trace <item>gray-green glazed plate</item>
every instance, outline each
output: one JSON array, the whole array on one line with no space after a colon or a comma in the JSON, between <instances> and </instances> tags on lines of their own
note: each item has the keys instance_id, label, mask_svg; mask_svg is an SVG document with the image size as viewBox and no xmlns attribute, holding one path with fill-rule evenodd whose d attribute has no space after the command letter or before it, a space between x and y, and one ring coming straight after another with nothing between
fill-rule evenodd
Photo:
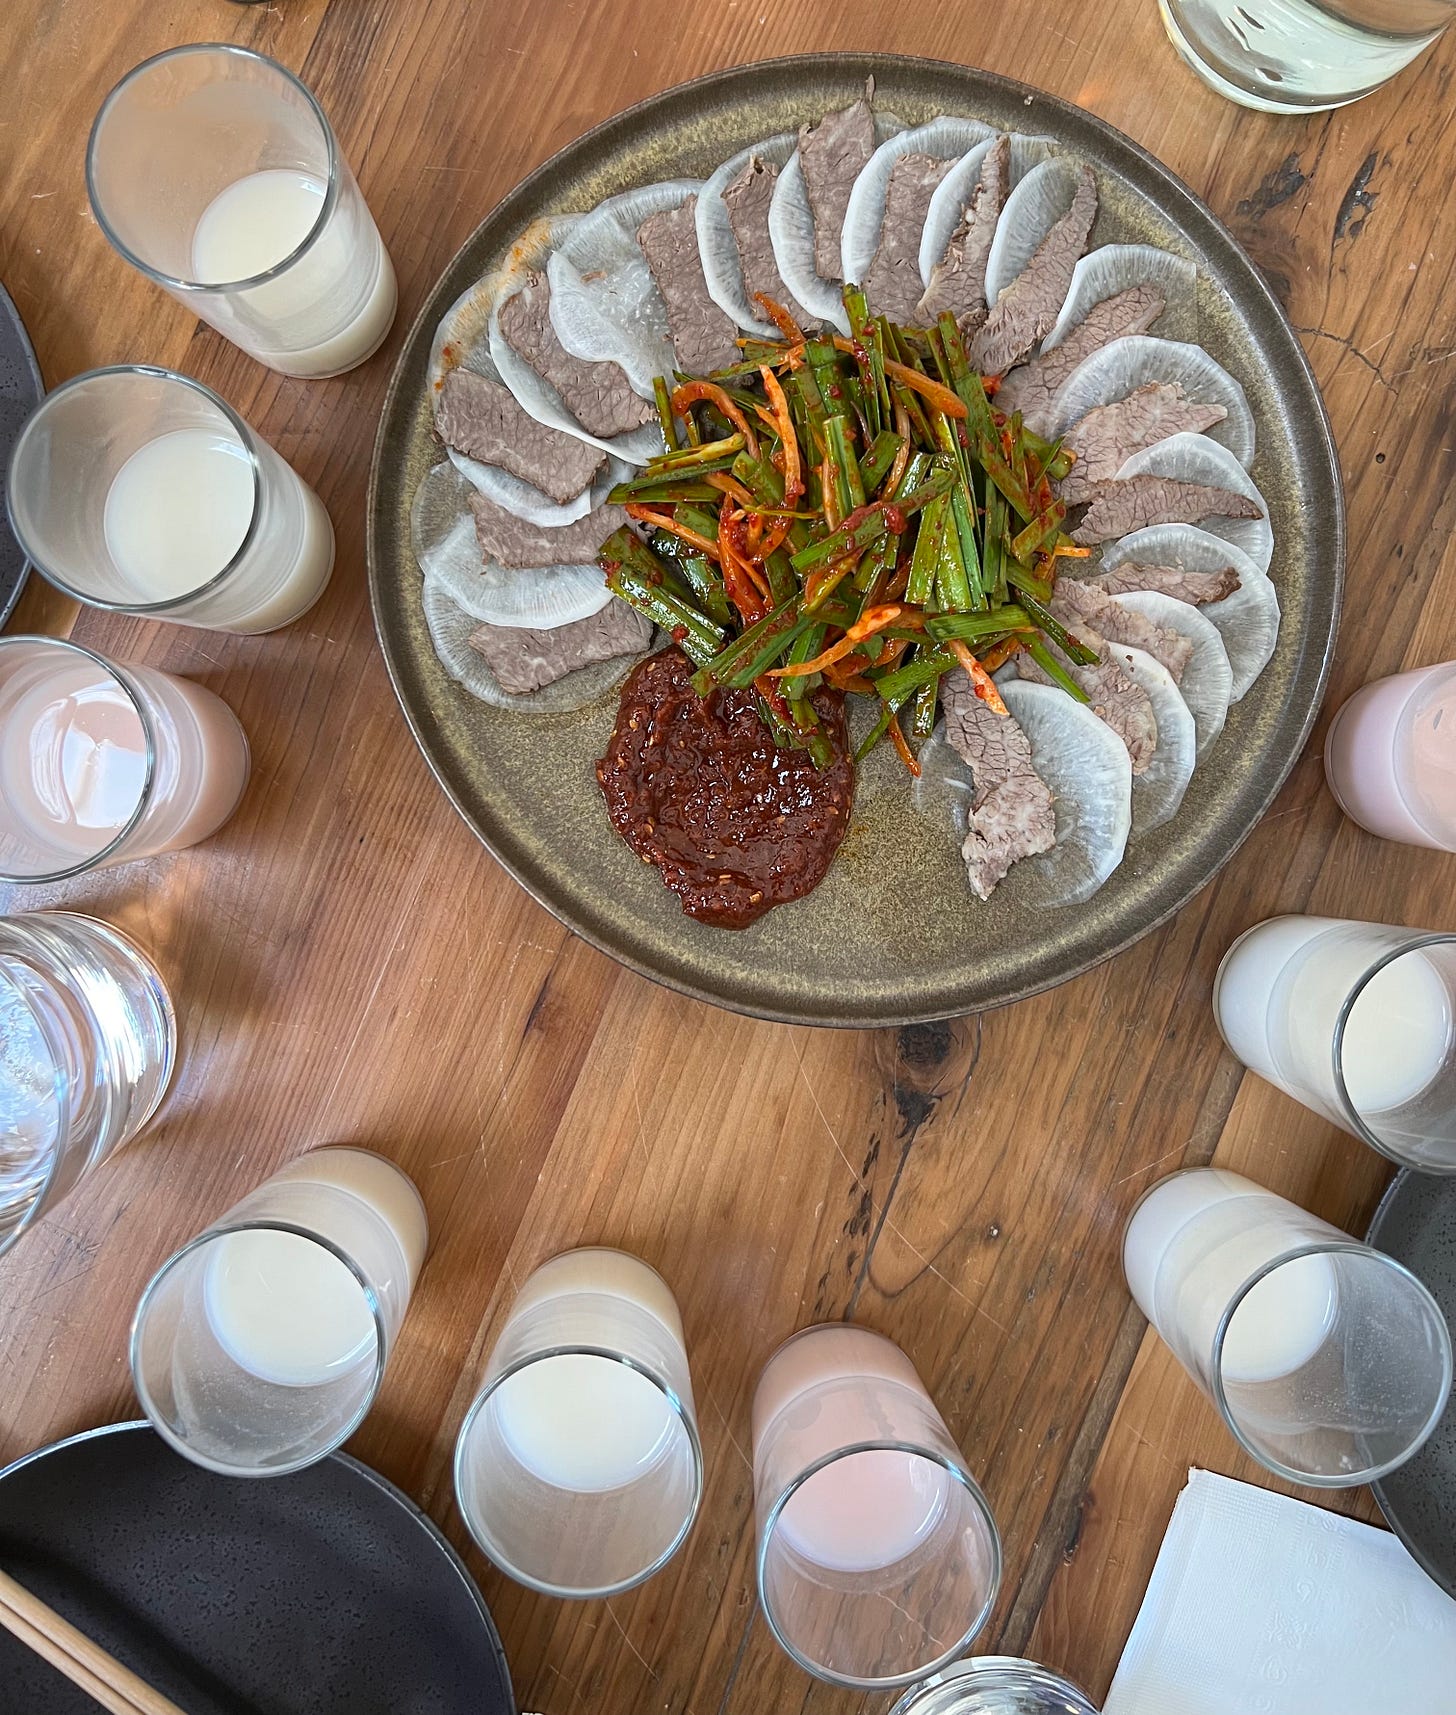
<instances>
[{"instance_id":1,"label":"gray-green glazed plate","mask_svg":"<svg viewBox=\"0 0 1456 1715\"><path fill-rule=\"evenodd\" d=\"M386 661L411 728L447 795L501 864L568 927L624 964L686 993L755 1015L823 1025L886 1025L963 1014L1023 997L1068 979L1129 945L1184 905L1234 852L1268 806L1302 748L1320 701L1337 622L1343 574L1343 514L1336 456L1322 403L1302 351L1271 292L1227 230L1166 168L1092 114L1008 80L953 64L882 55L819 55L773 61L719 73L658 95L596 128L548 161L496 206L445 271L406 341L382 415L370 486L369 567L375 619ZM1140 240L1180 251L1199 263L1199 339L1243 383L1258 422L1259 450L1251 471L1269 504L1277 543L1272 570L1284 613L1278 651L1240 704L1172 822L1131 846L1121 868L1085 906L1035 912L1014 870L986 905L972 897L951 829L912 810L905 771L885 745L862 768L851 830L827 880L806 900L773 911L747 932L722 932L687 919L656 876L611 833L592 771L613 723L615 694L575 713L530 718L474 701L438 664L425 627L409 526L410 502L425 472L441 455L431 427L426 373L431 338L444 311L467 286L500 263L519 233L539 216L585 210L620 190L668 177L703 177L735 150L851 102L874 74L877 103L911 124L948 112L1050 137L1097 168L1102 206L1092 242Z\"/></svg>"},{"instance_id":2,"label":"gray-green glazed plate","mask_svg":"<svg viewBox=\"0 0 1456 1715\"><path fill-rule=\"evenodd\" d=\"M1456 1598L1456 1401L1455 1397L1426 1444L1406 1465L1372 1485L1375 1496L1390 1526L1429 1576L1450 1595ZM1451 1327L1456 1331L1456 1179L1402 1171L1392 1183L1373 1219L1367 1235L1368 1242L1410 1268L1432 1293Z\"/></svg>"}]
</instances>

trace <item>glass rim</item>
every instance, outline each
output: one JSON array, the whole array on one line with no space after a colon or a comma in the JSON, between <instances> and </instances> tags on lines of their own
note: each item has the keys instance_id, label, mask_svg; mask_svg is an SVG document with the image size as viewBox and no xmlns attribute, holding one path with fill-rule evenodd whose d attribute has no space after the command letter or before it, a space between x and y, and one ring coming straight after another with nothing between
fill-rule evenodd
<instances>
[{"instance_id":1,"label":"glass rim","mask_svg":"<svg viewBox=\"0 0 1456 1715\"><path fill-rule=\"evenodd\" d=\"M164 1261L148 1281L133 1315L128 1342L128 1360L137 1397L151 1426L174 1451L216 1474L250 1479L283 1476L308 1467L335 1451L356 1431L374 1405L381 1387L389 1353L389 1334L379 1296L357 1263L345 1250L324 1235L293 1222L264 1218L229 1221L225 1215L221 1222L196 1235ZM235 1465L202 1454L174 1432L158 1411L139 1362L144 1324L162 1284L185 1260L221 1238L252 1231L275 1231L302 1238L325 1250L345 1266L361 1288L375 1325L374 1369L370 1384L353 1415L326 1447L285 1463L259 1467Z\"/></svg>"},{"instance_id":2,"label":"glass rim","mask_svg":"<svg viewBox=\"0 0 1456 1715\"><path fill-rule=\"evenodd\" d=\"M457 1434L452 1461L452 1483L459 1512L474 1543L489 1560L514 1581L541 1594L566 1599L609 1598L640 1586L665 1567L681 1548L696 1521L705 1488L705 1463L694 1411L665 1377L629 1354L603 1346L573 1343L545 1347L526 1353L490 1378L475 1396ZM693 1474L692 1493L681 1524L666 1547L649 1566L627 1578L608 1585L564 1586L535 1577L505 1557L494 1544L488 1543L477 1511L466 1499L463 1477L468 1460L467 1444L485 1408L504 1383L539 1363L564 1356L589 1356L611 1361L640 1375L664 1396L685 1434Z\"/></svg>"},{"instance_id":3,"label":"glass rim","mask_svg":"<svg viewBox=\"0 0 1456 1715\"><path fill-rule=\"evenodd\" d=\"M1449 1326L1431 1291L1410 1268L1386 1252L1347 1235L1335 1239L1299 1244L1262 1265L1238 1288L1219 1319L1210 1354L1210 1392L1215 1408L1238 1443L1261 1467L1290 1482L1314 1488L1337 1489L1358 1487L1378 1480L1405 1465L1429 1439L1445 1413L1453 1381L1453 1347ZM1443 1382L1436 1401L1423 1427L1399 1456L1358 1473L1321 1474L1304 1471L1288 1465L1255 1446L1242 1429L1229 1402L1222 1370L1222 1355L1231 1320L1253 1289L1274 1272L1290 1263L1314 1255L1350 1255L1373 1261L1407 1280L1430 1310L1442 1359Z\"/></svg>"},{"instance_id":4,"label":"glass rim","mask_svg":"<svg viewBox=\"0 0 1456 1715\"><path fill-rule=\"evenodd\" d=\"M914 1686L949 1667L984 1628L998 1596L1003 1573L1003 1544L988 1498L964 1463L924 1444L897 1438L876 1438L851 1443L821 1455L793 1477L770 1506L758 1536L755 1551L755 1571L760 1606L775 1642L806 1672L823 1683L863 1691L897 1690ZM787 1503L816 1475L848 1457L882 1451L910 1454L939 1466L961 1485L984 1523L990 1543L990 1573L985 1600L967 1631L937 1657L893 1675L869 1677L837 1673L809 1659L783 1632L764 1584L768 1551Z\"/></svg>"},{"instance_id":5,"label":"glass rim","mask_svg":"<svg viewBox=\"0 0 1456 1715\"><path fill-rule=\"evenodd\" d=\"M145 771L135 808L121 829L97 852L71 865L35 876L17 876L0 867L0 880L9 884L38 886L73 878L103 865L115 856L119 848L139 824L152 799L156 785L158 756L156 730L140 694L123 667L85 646L68 639L54 638L36 634L21 633L0 637L0 658L13 645L37 644L83 656L101 668L124 693L140 722L146 747Z\"/></svg>"},{"instance_id":6,"label":"glass rim","mask_svg":"<svg viewBox=\"0 0 1456 1715\"><path fill-rule=\"evenodd\" d=\"M1456 933L1410 929L1408 940L1402 945L1383 952L1371 962L1351 986L1338 1011L1332 1036L1331 1057L1336 1101L1347 1125L1362 1142L1399 1166L1410 1166L1419 1171L1438 1175L1456 1173L1456 1158L1447 1166L1433 1165L1396 1152L1395 1148L1376 1134L1351 1099L1344 1075L1343 1054L1346 1029L1355 1005L1371 981L1383 970L1398 960L1432 946L1456 944Z\"/></svg>"},{"instance_id":7,"label":"glass rim","mask_svg":"<svg viewBox=\"0 0 1456 1715\"><path fill-rule=\"evenodd\" d=\"M1425 683L1412 688L1396 722L1392 737L1392 770L1401 801L1413 821L1439 849L1453 850L1453 832L1450 825L1443 826L1432 818L1430 805L1424 794L1415 785L1410 773L1410 741L1417 716L1417 704L1425 687ZM1441 675L1448 685L1456 682L1456 661L1445 661L1410 670L1428 683Z\"/></svg>"},{"instance_id":8,"label":"glass rim","mask_svg":"<svg viewBox=\"0 0 1456 1715\"><path fill-rule=\"evenodd\" d=\"M750 1407L751 1416L766 1375L787 1349L808 1337L844 1331L859 1335L867 1335L889 1347L915 1369L914 1361L893 1338L857 1322L847 1321L819 1321L795 1330L778 1342L760 1368ZM904 1388L909 1384L879 1375L867 1377L861 1372L852 1372L840 1377L826 1378L830 1381L863 1379ZM790 1400L762 1424L758 1438L766 1436ZM930 1395L921 1381L921 1391L928 1400ZM932 1409L938 1411L931 1399Z\"/></svg>"},{"instance_id":9,"label":"glass rim","mask_svg":"<svg viewBox=\"0 0 1456 1715\"><path fill-rule=\"evenodd\" d=\"M178 294L223 294L247 289L269 282L294 265L313 246L337 207L342 164L337 140L320 102L306 83L281 62L257 50L234 43L208 42L177 45L149 56L130 69L107 93L89 131L85 157L85 179L89 205L106 239L123 259L152 281ZM317 217L298 245L270 268L235 281L202 282L168 274L146 262L120 238L105 213L97 187L95 167L103 126L113 107L134 82L168 61L196 55L225 55L256 62L270 69L299 92L319 125L325 143L327 162L325 194Z\"/></svg>"},{"instance_id":10,"label":"glass rim","mask_svg":"<svg viewBox=\"0 0 1456 1715\"><path fill-rule=\"evenodd\" d=\"M48 583L82 604L105 611L164 618L216 589L233 574L256 540L262 506L262 472L258 439L244 419L214 390L194 378L162 366L143 364L115 364L92 369L67 379L51 390L29 416L10 454L6 482L6 506L11 525L25 553ZM32 434L53 403L81 385L120 376L140 376L186 387L219 411L238 439L248 460L253 483L253 500L248 527L236 550L218 572L190 590L151 602L128 602L109 600L83 591L51 568L22 529L17 513L17 471Z\"/></svg>"},{"instance_id":11,"label":"glass rim","mask_svg":"<svg viewBox=\"0 0 1456 1715\"><path fill-rule=\"evenodd\" d=\"M1044 1664L1022 1656L988 1655L967 1658L953 1663L909 1689L888 1715L915 1715L922 1706L931 1702L938 1691L951 1690L964 1681L968 1691L1005 1689L1006 1678L1016 1678L1033 1689L1073 1695L1080 1701L1087 1715L1098 1714L1081 1685Z\"/></svg>"}]
</instances>

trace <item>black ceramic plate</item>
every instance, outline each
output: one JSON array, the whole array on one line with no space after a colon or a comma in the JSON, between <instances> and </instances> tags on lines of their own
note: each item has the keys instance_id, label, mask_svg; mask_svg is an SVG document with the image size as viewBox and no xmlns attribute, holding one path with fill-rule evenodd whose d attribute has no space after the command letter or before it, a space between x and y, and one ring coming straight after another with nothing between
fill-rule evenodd
<instances>
[{"instance_id":1,"label":"black ceramic plate","mask_svg":"<svg viewBox=\"0 0 1456 1715\"><path fill-rule=\"evenodd\" d=\"M445 1539L402 1493L370 1469L339 1453L293 1476L250 1480L217 1477L180 1458L144 1422L92 1431L29 1456L0 1473L0 1566L192 1715L516 1715L507 1668L496 1630L474 1583ZM17 1715L95 1715L95 1704L7 1633L0 1630L0 1707Z\"/></svg>"},{"instance_id":2,"label":"black ceramic plate","mask_svg":"<svg viewBox=\"0 0 1456 1715\"><path fill-rule=\"evenodd\" d=\"M1389 1524L1427 1573L1451 1595L1456 1598L1456 1400L1455 1396L1426 1446L1406 1466L1373 1484L1373 1492ZM1405 1169L1392 1183L1375 1215L1367 1235L1369 1242L1407 1266L1430 1289L1452 1329L1456 1332L1456 1179L1416 1174Z\"/></svg>"},{"instance_id":3,"label":"black ceramic plate","mask_svg":"<svg viewBox=\"0 0 1456 1715\"><path fill-rule=\"evenodd\" d=\"M450 799L504 867L570 928L626 965L690 994L757 1015L815 1024L892 1024L955 1015L1006 1002L1061 982L1131 944L1190 900L1249 834L1300 752L1319 704L1339 611L1344 545L1340 482L1327 420L1302 350L1267 286L1227 230L1166 168L1092 114L1019 84L963 66L885 55L814 55L727 70L654 97L569 145L500 202L445 271L405 343L382 417L371 480L369 552L372 605L387 665L416 738ZM442 456L432 433L427 377L431 340L442 313L467 286L501 263L517 236L538 216L589 209L609 194L664 178L705 176L731 152L853 101L873 73L880 106L912 124L942 112L973 117L1007 130L1046 134L1097 169L1101 206L1093 243L1142 240L1179 251L1199 263L1199 339L1245 386L1260 437L1252 473L1269 504L1277 545L1271 569L1284 617L1275 658L1239 704L1172 822L1133 844L1115 876L1083 907L1036 911L1014 871L985 906L973 899L951 830L911 811L905 771L885 745L861 769L852 827L830 874L816 892L738 934L697 924L610 830L593 773L616 711L614 695L575 713L541 718L497 710L471 698L438 664L426 631L409 528L410 503L426 470Z\"/></svg>"},{"instance_id":4,"label":"black ceramic plate","mask_svg":"<svg viewBox=\"0 0 1456 1715\"><path fill-rule=\"evenodd\" d=\"M9 295L0 285L0 625L15 606L29 568L28 563L10 527L5 511L5 486L10 454L25 420L42 397L44 390L41 374L25 328Z\"/></svg>"}]
</instances>

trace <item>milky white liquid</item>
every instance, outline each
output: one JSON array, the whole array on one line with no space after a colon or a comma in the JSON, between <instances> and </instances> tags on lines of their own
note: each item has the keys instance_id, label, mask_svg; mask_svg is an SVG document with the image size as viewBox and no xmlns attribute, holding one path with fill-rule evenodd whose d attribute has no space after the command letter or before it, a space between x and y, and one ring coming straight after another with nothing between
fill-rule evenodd
<instances>
[{"instance_id":1,"label":"milky white liquid","mask_svg":"<svg viewBox=\"0 0 1456 1715\"><path fill-rule=\"evenodd\" d=\"M672 1451L680 1431L680 1421L661 1390L640 1373L614 1360L591 1355L565 1354L536 1361L503 1382L491 1399L496 1423L515 1457L541 1480L561 1489L587 1493L614 1490L640 1479Z\"/></svg>"},{"instance_id":2,"label":"milky white liquid","mask_svg":"<svg viewBox=\"0 0 1456 1715\"><path fill-rule=\"evenodd\" d=\"M254 511L254 473L248 453L238 442L214 430L192 429L165 434L139 448L115 474L104 507L104 537L112 560L127 585L127 600L139 604L172 600L191 593L220 573L235 556L247 533Z\"/></svg>"},{"instance_id":3,"label":"milky white liquid","mask_svg":"<svg viewBox=\"0 0 1456 1715\"><path fill-rule=\"evenodd\" d=\"M1325 768L1330 789L1346 814L1378 837L1440 849L1456 849L1456 664L1443 664L1379 680L1361 688L1341 707L1330 727L1325 747Z\"/></svg>"},{"instance_id":4,"label":"milky white liquid","mask_svg":"<svg viewBox=\"0 0 1456 1715\"><path fill-rule=\"evenodd\" d=\"M388 335L398 300L393 267L375 228L365 215L365 229L335 213L307 250L276 278L235 294L249 325L233 334L261 361L290 375L316 377L339 374L366 360ZM203 212L193 237L192 264L197 282L225 285L265 273L290 256L314 229L322 211L326 187L321 179L293 169L273 169L249 175L224 188ZM371 281L366 299L359 304L360 279Z\"/></svg>"}]
</instances>

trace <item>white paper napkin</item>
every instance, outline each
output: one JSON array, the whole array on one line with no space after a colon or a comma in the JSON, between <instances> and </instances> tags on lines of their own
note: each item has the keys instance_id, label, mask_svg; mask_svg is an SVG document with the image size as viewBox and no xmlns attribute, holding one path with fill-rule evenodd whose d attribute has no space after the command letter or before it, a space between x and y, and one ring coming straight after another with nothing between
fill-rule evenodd
<instances>
[{"instance_id":1,"label":"white paper napkin","mask_svg":"<svg viewBox=\"0 0 1456 1715\"><path fill-rule=\"evenodd\" d=\"M1307 1504L1201 1470L1193 1470L1175 1508L1146 1593L1105 1705L1105 1715L1456 1715L1456 1604L1431 1582L1392 1534Z\"/></svg>"}]
</instances>

